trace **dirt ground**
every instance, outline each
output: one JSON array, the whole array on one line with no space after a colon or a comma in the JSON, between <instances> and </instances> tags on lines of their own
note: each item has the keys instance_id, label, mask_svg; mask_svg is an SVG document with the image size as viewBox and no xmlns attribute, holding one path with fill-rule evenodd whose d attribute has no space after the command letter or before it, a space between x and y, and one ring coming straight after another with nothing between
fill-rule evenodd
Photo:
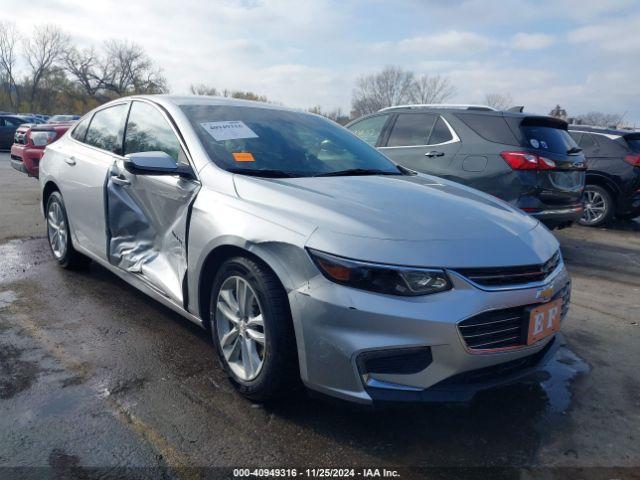
<instances>
[{"instance_id":1,"label":"dirt ground","mask_svg":"<svg viewBox=\"0 0 640 480\"><path fill-rule=\"evenodd\" d=\"M231 471L219 467L398 467L403 476L464 477L467 467L491 468L491 478L555 478L640 478L640 222L625 222L604 230L575 227L557 233L573 280L573 303L563 330L566 344L549 364L547 377L538 385L509 386L480 394L469 406L423 405L371 411L309 398L301 391L282 402L261 407L238 397L215 362L207 333L133 289L110 273L94 264L87 272L68 272L57 267L49 253L40 212L38 182L11 169L7 154L0 154L0 479L16 476L40 478L135 476L142 478L187 478L231 476ZM431 470L411 471L405 467L427 467ZM185 467L218 467L195 471Z\"/></svg>"}]
</instances>

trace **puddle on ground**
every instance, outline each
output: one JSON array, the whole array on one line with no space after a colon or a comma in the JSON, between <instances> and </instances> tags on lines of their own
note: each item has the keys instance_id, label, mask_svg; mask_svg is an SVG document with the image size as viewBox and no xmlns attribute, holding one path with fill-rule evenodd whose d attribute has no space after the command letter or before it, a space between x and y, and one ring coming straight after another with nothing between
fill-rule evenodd
<instances>
[{"instance_id":1,"label":"puddle on ground","mask_svg":"<svg viewBox=\"0 0 640 480\"><path fill-rule=\"evenodd\" d=\"M549 413L565 413L570 406L572 398L571 387L572 381L579 375L588 373L590 369L589 365L585 361L580 358L565 344L561 346L555 354L544 367L544 371L549 372L549 378L540 382L541 386L544 390L548 399L549 405L548 407Z\"/></svg>"},{"instance_id":2,"label":"puddle on ground","mask_svg":"<svg viewBox=\"0 0 640 480\"><path fill-rule=\"evenodd\" d=\"M14 240L9 241L0 245L0 281L5 281L21 277L31 268L42 263L50 258L49 252L47 247L47 239L43 238L30 238Z\"/></svg>"},{"instance_id":3,"label":"puddle on ground","mask_svg":"<svg viewBox=\"0 0 640 480\"><path fill-rule=\"evenodd\" d=\"M0 291L0 309L5 308L9 306L14 302L17 300L17 296L14 291L10 290L6 290L4 291Z\"/></svg>"}]
</instances>

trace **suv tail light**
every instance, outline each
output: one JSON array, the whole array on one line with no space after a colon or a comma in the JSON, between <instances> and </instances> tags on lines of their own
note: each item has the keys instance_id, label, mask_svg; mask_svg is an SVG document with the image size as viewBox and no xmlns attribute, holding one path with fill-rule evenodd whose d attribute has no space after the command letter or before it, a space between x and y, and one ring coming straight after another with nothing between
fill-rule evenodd
<instances>
[{"instance_id":1,"label":"suv tail light","mask_svg":"<svg viewBox=\"0 0 640 480\"><path fill-rule=\"evenodd\" d=\"M525 152L517 152L507 151L500 153L502 157L511 168L515 170L551 170L556 168L556 165L554 161L536 154Z\"/></svg>"},{"instance_id":2,"label":"suv tail light","mask_svg":"<svg viewBox=\"0 0 640 480\"><path fill-rule=\"evenodd\" d=\"M629 154L631 155L626 155L624 159L625 161L626 162L633 166L640 167L640 154Z\"/></svg>"},{"instance_id":3,"label":"suv tail light","mask_svg":"<svg viewBox=\"0 0 640 480\"><path fill-rule=\"evenodd\" d=\"M56 137L56 132L52 130L48 131L34 131L32 130L29 137L34 146L45 146L52 142Z\"/></svg>"}]
</instances>

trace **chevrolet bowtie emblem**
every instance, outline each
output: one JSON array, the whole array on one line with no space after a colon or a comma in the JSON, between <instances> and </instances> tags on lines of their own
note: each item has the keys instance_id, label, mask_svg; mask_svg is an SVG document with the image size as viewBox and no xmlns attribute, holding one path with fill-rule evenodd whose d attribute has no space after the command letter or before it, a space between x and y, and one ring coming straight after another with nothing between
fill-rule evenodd
<instances>
[{"instance_id":1,"label":"chevrolet bowtie emblem","mask_svg":"<svg viewBox=\"0 0 640 480\"><path fill-rule=\"evenodd\" d=\"M553 284L550 284L537 290L536 294L536 298L542 301L545 301L550 300L553 294L554 288Z\"/></svg>"}]
</instances>

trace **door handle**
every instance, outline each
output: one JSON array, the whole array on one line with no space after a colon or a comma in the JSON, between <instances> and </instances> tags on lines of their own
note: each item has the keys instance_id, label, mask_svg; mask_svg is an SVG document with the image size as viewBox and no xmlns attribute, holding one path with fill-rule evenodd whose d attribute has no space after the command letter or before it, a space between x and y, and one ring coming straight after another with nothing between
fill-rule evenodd
<instances>
[{"instance_id":1,"label":"door handle","mask_svg":"<svg viewBox=\"0 0 640 480\"><path fill-rule=\"evenodd\" d=\"M71 156L69 157L65 157L64 162L71 166L77 165L76 164L76 162L75 157Z\"/></svg>"},{"instance_id":2,"label":"door handle","mask_svg":"<svg viewBox=\"0 0 640 480\"><path fill-rule=\"evenodd\" d=\"M127 186L131 184L132 183L128 180L119 176L115 175L111 175L111 181L115 184L121 186Z\"/></svg>"},{"instance_id":3,"label":"door handle","mask_svg":"<svg viewBox=\"0 0 640 480\"><path fill-rule=\"evenodd\" d=\"M434 149L434 151L430 151L424 154L428 157L430 158L435 157L440 157L444 156L444 152L435 151Z\"/></svg>"}]
</instances>

